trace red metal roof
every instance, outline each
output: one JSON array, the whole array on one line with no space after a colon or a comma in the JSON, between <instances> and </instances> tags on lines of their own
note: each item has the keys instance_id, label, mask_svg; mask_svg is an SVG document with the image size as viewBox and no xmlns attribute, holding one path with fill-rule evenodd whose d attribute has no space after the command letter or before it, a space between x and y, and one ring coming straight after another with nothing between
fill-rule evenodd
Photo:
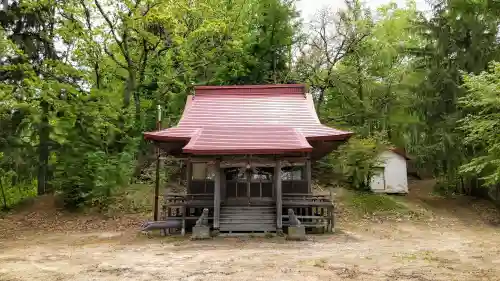
<instances>
[{"instance_id":1,"label":"red metal roof","mask_svg":"<svg viewBox=\"0 0 500 281\"><path fill-rule=\"evenodd\" d=\"M289 152L309 152L313 150L307 140L344 140L350 137L353 133L338 130L322 125L317 117L311 95L305 93L305 85L287 85L229 86L204 86L195 88L195 95L188 97L182 118L176 127L154 132L148 132L144 134L146 139L158 141L182 140L189 141L183 149L184 153L201 154L273 154Z\"/></svg>"}]
</instances>

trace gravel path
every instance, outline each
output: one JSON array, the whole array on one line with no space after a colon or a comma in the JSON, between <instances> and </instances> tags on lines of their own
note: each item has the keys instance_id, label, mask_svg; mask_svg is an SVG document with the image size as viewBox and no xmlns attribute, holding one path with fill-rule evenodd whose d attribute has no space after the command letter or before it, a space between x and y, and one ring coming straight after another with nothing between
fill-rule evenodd
<instances>
[{"instance_id":1,"label":"gravel path","mask_svg":"<svg viewBox=\"0 0 500 281\"><path fill-rule=\"evenodd\" d=\"M431 280L500 280L500 230L494 227L469 228L459 224L433 226L421 223L400 222L396 223L367 223L363 225L347 226L334 235L314 236L307 242L288 242L278 238L219 238L209 241L192 241L176 238L148 238L130 233L70 233L62 235L48 234L20 237L14 240L0 242L0 280L69 280L73 281L104 280L228 280L302 280L416 280L420 281Z\"/></svg>"}]
</instances>

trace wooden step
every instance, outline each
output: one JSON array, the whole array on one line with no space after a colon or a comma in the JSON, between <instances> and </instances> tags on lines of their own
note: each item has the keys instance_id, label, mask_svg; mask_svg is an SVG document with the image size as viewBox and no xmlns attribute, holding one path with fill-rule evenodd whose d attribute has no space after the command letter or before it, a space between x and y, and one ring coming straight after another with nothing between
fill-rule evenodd
<instances>
[{"instance_id":1,"label":"wooden step","mask_svg":"<svg viewBox=\"0 0 500 281\"><path fill-rule=\"evenodd\" d=\"M240 217L275 217L276 215L277 214L267 213L221 213L221 217L235 217L239 216Z\"/></svg>"},{"instance_id":2,"label":"wooden step","mask_svg":"<svg viewBox=\"0 0 500 281\"><path fill-rule=\"evenodd\" d=\"M271 219L273 220L277 217L274 215L261 215L257 216L245 215L227 215L225 216L220 216L220 218L221 220L226 219L232 219L251 220L267 220Z\"/></svg>"},{"instance_id":3,"label":"wooden step","mask_svg":"<svg viewBox=\"0 0 500 281\"><path fill-rule=\"evenodd\" d=\"M237 219L248 220L259 219L263 220L268 219L275 219L276 217L276 215L261 215L257 216L245 215L222 215L221 214L220 219Z\"/></svg>"},{"instance_id":4,"label":"wooden step","mask_svg":"<svg viewBox=\"0 0 500 281\"><path fill-rule=\"evenodd\" d=\"M264 220L246 219L221 219L220 222L221 224L232 223L243 223L241 224L250 223L276 223L276 220L273 218Z\"/></svg>"},{"instance_id":5,"label":"wooden step","mask_svg":"<svg viewBox=\"0 0 500 281\"><path fill-rule=\"evenodd\" d=\"M274 211L277 209L273 207L222 207L223 209L230 210L265 210Z\"/></svg>"},{"instance_id":6,"label":"wooden step","mask_svg":"<svg viewBox=\"0 0 500 281\"><path fill-rule=\"evenodd\" d=\"M250 232L255 231L276 231L276 226L272 224L231 224L227 225L221 225L220 227L220 231L226 232L227 231L246 231Z\"/></svg>"},{"instance_id":7,"label":"wooden step","mask_svg":"<svg viewBox=\"0 0 500 281\"><path fill-rule=\"evenodd\" d=\"M238 212L234 213L221 213L221 217L228 216L234 216L249 217L247 216L255 217L264 216L262 217L271 216L276 216L276 214L272 213L260 213L242 212Z\"/></svg>"},{"instance_id":8,"label":"wooden step","mask_svg":"<svg viewBox=\"0 0 500 281\"><path fill-rule=\"evenodd\" d=\"M221 208L220 227L220 231L225 232L271 232L276 231L276 208L271 206L268 207L264 206L225 206Z\"/></svg>"},{"instance_id":9,"label":"wooden step","mask_svg":"<svg viewBox=\"0 0 500 281\"><path fill-rule=\"evenodd\" d=\"M264 211L253 210L251 211L221 211L221 214L241 214L258 215L275 215L275 213L274 212Z\"/></svg>"},{"instance_id":10,"label":"wooden step","mask_svg":"<svg viewBox=\"0 0 500 281\"><path fill-rule=\"evenodd\" d=\"M227 207L221 207L221 213L225 212L226 213L242 212L249 213L275 213L276 211L276 209L274 208L260 207L231 207L233 208Z\"/></svg>"}]
</instances>

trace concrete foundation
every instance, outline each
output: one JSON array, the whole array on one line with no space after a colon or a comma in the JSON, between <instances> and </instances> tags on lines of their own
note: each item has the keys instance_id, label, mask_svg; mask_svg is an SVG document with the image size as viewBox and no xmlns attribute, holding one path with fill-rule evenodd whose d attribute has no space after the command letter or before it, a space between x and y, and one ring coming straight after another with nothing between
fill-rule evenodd
<instances>
[{"instance_id":1,"label":"concrete foundation","mask_svg":"<svg viewBox=\"0 0 500 281\"><path fill-rule=\"evenodd\" d=\"M306 240L305 226L289 226L288 229L288 234L286 238L287 240L302 241Z\"/></svg>"}]
</instances>

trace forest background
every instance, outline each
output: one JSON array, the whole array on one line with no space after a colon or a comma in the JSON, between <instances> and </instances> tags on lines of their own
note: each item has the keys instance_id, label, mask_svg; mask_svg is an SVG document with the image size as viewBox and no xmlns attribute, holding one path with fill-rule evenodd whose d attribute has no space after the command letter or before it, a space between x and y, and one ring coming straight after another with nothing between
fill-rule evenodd
<instances>
[{"instance_id":1,"label":"forest background","mask_svg":"<svg viewBox=\"0 0 500 281\"><path fill-rule=\"evenodd\" d=\"M500 62L500 1L463 0L433 1L426 12L418 10L415 2L410 1L403 5L391 3L374 8L356 0L349 0L338 10L320 8L310 22L300 18L293 0L36 0L4 1L0 18L0 203L5 210L26 198L49 193L57 193L68 208L88 206L107 208L115 196L133 182L150 182L147 171L154 167L155 151L142 137L142 132L155 130L157 105L163 109L162 128L174 126L181 115L186 97L196 85L219 85L285 83L305 83L314 97L317 112L323 123L334 127L353 131L357 134L348 143L315 165L315 178L321 183L342 185L355 189L366 190L377 152L390 145L404 148L413 158L412 164L420 175L437 178L437 190L443 193L466 194L500 200ZM161 177L166 184L178 175L178 165L171 159L162 164L169 169Z\"/></svg>"}]
</instances>

